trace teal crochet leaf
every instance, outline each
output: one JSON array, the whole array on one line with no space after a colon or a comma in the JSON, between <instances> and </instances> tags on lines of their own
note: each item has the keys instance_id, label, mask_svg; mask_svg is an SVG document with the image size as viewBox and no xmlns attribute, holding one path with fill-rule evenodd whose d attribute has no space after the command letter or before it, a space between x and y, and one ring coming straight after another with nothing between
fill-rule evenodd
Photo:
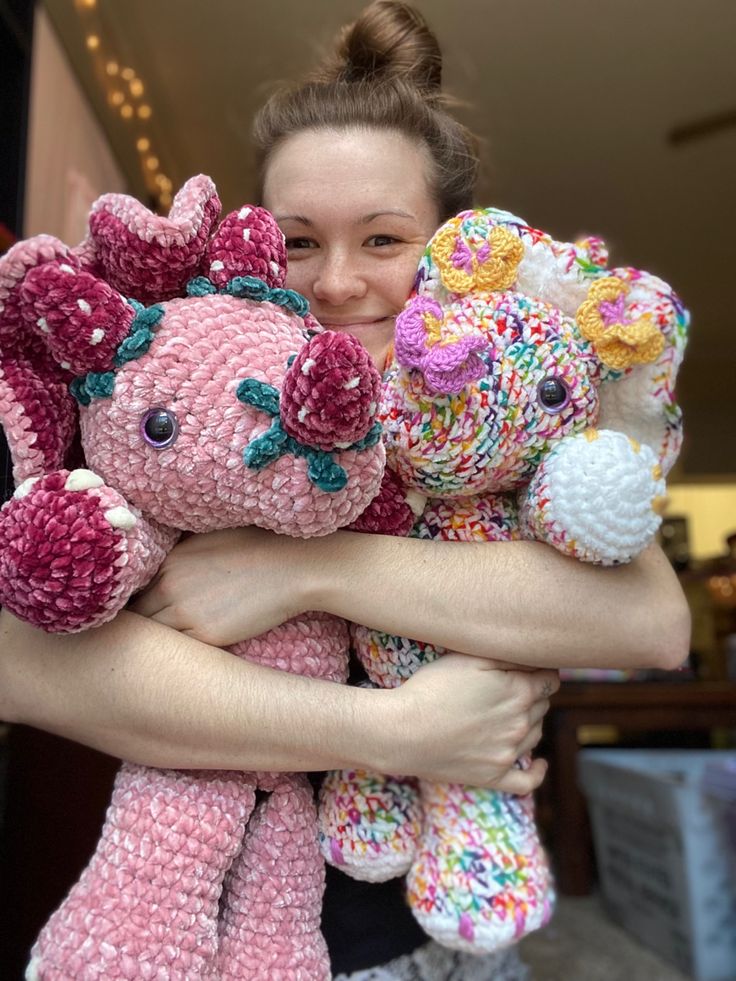
<instances>
[{"instance_id":1,"label":"teal crochet leaf","mask_svg":"<svg viewBox=\"0 0 736 981\"><path fill-rule=\"evenodd\" d=\"M280 409L279 392L274 386L249 377L242 381L238 387L236 393L238 400L267 412L270 416L278 416Z\"/></svg>"},{"instance_id":2,"label":"teal crochet leaf","mask_svg":"<svg viewBox=\"0 0 736 981\"><path fill-rule=\"evenodd\" d=\"M347 474L343 468L336 464L329 453L322 451L315 450L306 454L309 460L308 473L309 480L321 490L328 492L335 492L342 489L347 484Z\"/></svg>"},{"instance_id":3,"label":"teal crochet leaf","mask_svg":"<svg viewBox=\"0 0 736 981\"><path fill-rule=\"evenodd\" d=\"M187 284L186 289L187 295L191 297L200 297L211 294L218 293L217 288L206 276L200 276L192 278Z\"/></svg>"},{"instance_id":4,"label":"teal crochet leaf","mask_svg":"<svg viewBox=\"0 0 736 981\"><path fill-rule=\"evenodd\" d=\"M230 280L224 289L224 292L237 297L261 301L267 300L271 291L269 286L259 278L250 276L238 276Z\"/></svg>"},{"instance_id":5,"label":"teal crochet leaf","mask_svg":"<svg viewBox=\"0 0 736 981\"><path fill-rule=\"evenodd\" d=\"M360 440L350 445L349 449L360 451L372 447L381 439L382 431L382 425L375 421L368 433Z\"/></svg>"},{"instance_id":6,"label":"teal crochet leaf","mask_svg":"<svg viewBox=\"0 0 736 981\"><path fill-rule=\"evenodd\" d=\"M243 451L243 459L246 466L253 470L259 471L288 452L290 448L289 444L294 442L282 428L280 419L275 418L269 430L253 440Z\"/></svg>"},{"instance_id":7,"label":"teal crochet leaf","mask_svg":"<svg viewBox=\"0 0 736 981\"><path fill-rule=\"evenodd\" d=\"M91 403L91 396L87 393L85 383L86 378L84 377L76 377L69 383L69 390L72 395L80 405L87 406Z\"/></svg>"}]
</instances>

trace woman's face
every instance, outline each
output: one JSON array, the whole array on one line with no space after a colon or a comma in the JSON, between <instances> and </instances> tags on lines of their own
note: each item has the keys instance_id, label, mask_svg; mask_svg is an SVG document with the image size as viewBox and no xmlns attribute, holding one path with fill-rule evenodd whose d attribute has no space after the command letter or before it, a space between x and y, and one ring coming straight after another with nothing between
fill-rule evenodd
<instances>
[{"instance_id":1,"label":"woman's face","mask_svg":"<svg viewBox=\"0 0 736 981\"><path fill-rule=\"evenodd\" d=\"M439 223L438 207L429 190L427 151L399 133L376 130L309 130L290 137L271 156L265 176L263 205L273 213L286 238L288 249L287 286L305 295L314 315L326 329L346 331L360 339L380 369L393 336L394 320L409 295L421 253Z\"/></svg>"}]
</instances>

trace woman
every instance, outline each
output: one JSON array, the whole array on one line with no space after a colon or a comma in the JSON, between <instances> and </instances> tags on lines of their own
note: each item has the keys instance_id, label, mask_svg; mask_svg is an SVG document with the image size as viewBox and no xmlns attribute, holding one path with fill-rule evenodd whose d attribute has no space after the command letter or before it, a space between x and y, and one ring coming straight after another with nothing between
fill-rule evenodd
<instances>
[{"instance_id":1,"label":"woman","mask_svg":"<svg viewBox=\"0 0 736 981\"><path fill-rule=\"evenodd\" d=\"M536 745L559 665L676 667L687 655L688 613L674 576L660 551L653 547L628 567L606 571L574 562L538 543L450 544L345 533L308 541L286 539L255 528L190 538L172 552L155 583L113 624L76 637L47 637L3 614L0 623L0 716L50 730L131 760L159 766L299 770L358 766L527 793L540 784L546 765L538 759L527 773L512 768L513 760ZM274 98L255 123L262 164L263 202L275 214L289 242L289 286L305 294L323 326L358 335L380 367L390 346L394 319L407 297L421 249L441 220L471 204L477 162L470 136L441 108L441 56L436 41L416 11L402 3L378 2L346 31L335 59L304 85ZM309 608L324 610L374 627L464 651L428 666L397 691L378 692L287 676L237 660L213 646L253 636ZM344 898L335 904L331 885L325 902L328 938L336 907L348 916L334 930L357 929L333 954L335 971L350 972L392 959L393 965L355 978L511 978L523 975L506 954L474 960L439 951L423 937L401 905L373 886L355 902L360 887L343 880ZM546 670L495 670L493 659Z\"/></svg>"}]
</instances>

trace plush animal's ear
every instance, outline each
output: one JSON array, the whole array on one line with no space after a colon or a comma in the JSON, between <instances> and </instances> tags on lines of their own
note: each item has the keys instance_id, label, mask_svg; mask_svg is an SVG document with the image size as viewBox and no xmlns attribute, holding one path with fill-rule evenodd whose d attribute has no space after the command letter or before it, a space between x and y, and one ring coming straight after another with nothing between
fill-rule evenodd
<instances>
[{"instance_id":1,"label":"plush animal's ear","mask_svg":"<svg viewBox=\"0 0 736 981\"><path fill-rule=\"evenodd\" d=\"M219 226L208 246L203 272L220 289L234 278L247 276L259 278L272 288L283 287L286 275L287 254L284 237L272 215L265 209L254 206L244 206L240 210L230 213Z\"/></svg>"},{"instance_id":2,"label":"plush animal's ear","mask_svg":"<svg viewBox=\"0 0 736 981\"><path fill-rule=\"evenodd\" d=\"M82 246L88 261L93 257L106 281L125 296L134 298L148 304L184 294L187 282L199 273L213 226L220 214L221 206L214 184L208 176L200 175L187 181L175 197L168 217L157 216L135 199L127 195L115 194L102 195L93 205L89 220L89 237Z\"/></svg>"},{"instance_id":3,"label":"plush animal's ear","mask_svg":"<svg viewBox=\"0 0 736 981\"><path fill-rule=\"evenodd\" d=\"M601 407L600 426L622 432L651 447L658 456L663 473L667 473L676 459L682 442L682 415L675 398L674 386L687 338L689 315L676 293L658 277L633 268L619 268L592 282L587 297L578 310L577 321L583 335L591 342L602 365L604 382L600 391Z\"/></svg>"},{"instance_id":4,"label":"plush animal's ear","mask_svg":"<svg viewBox=\"0 0 736 981\"><path fill-rule=\"evenodd\" d=\"M0 260L0 423L4 428L11 452L15 483L60 467L74 436L77 417L76 403L67 390L72 373L55 361L47 345L41 328L31 320L23 298L23 289L29 274L48 265L68 264L70 268L80 268L79 262L62 242L50 236L42 235L15 245Z\"/></svg>"}]
</instances>

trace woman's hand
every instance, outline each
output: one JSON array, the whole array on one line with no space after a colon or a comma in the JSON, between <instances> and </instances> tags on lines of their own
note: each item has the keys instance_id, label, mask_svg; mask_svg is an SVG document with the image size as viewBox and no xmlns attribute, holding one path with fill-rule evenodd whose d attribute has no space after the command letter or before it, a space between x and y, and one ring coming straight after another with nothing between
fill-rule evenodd
<instances>
[{"instance_id":1,"label":"woman's hand","mask_svg":"<svg viewBox=\"0 0 736 981\"><path fill-rule=\"evenodd\" d=\"M224 646L259 635L305 610L303 586L306 579L309 562L306 542L256 528L248 527L192 536L179 543L167 557L154 579L130 606L131 611L155 620L191 637L214 646Z\"/></svg>"},{"instance_id":2,"label":"woman's hand","mask_svg":"<svg viewBox=\"0 0 736 981\"><path fill-rule=\"evenodd\" d=\"M486 659L452 653L422 668L401 687L387 693L393 715L387 729L386 757L380 766L384 771L411 774L426 779L488 787L516 794L527 794L542 783L547 767L543 759L535 759L529 770L520 770L514 765L518 758L532 751L541 738L543 718L550 705L549 698L560 687L557 672L549 670L500 670Z\"/></svg>"}]
</instances>

